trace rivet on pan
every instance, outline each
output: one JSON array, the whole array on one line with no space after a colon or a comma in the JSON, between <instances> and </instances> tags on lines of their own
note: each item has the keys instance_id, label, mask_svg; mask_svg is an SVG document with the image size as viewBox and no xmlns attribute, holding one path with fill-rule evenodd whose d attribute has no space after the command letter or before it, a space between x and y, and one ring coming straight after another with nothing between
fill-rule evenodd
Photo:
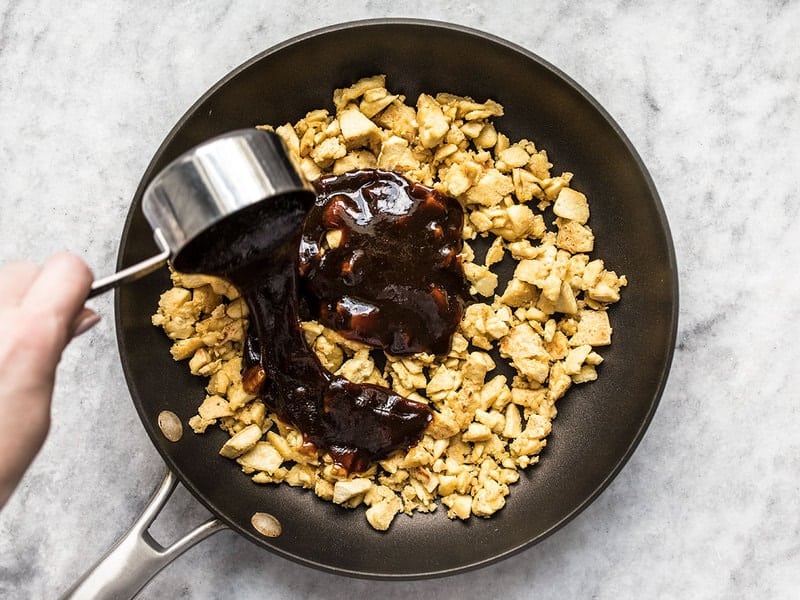
<instances>
[{"instance_id":1,"label":"rivet on pan","mask_svg":"<svg viewBox=\"0 0 800 600\"><path fill-rule=\"evenodd\" d=\"M172 442L178 442L182 437L183 433L183 429L181 421L175 413L168 410L164 410L159 413L157 420L159 428L166 439Z\"/></svg>"},{"instance_id":2,"label":"rivet on pan","mask_svg":"<svg viewBox=\"0 0 800 600\"><path fill-rule=\"evenodd\" d=\"M268 513L257 512L252 515L251 523L255 530L266 537L277 537L281 535L282 531L282 527L279 521L272 515Z\"/></svg>"}]
</instances>

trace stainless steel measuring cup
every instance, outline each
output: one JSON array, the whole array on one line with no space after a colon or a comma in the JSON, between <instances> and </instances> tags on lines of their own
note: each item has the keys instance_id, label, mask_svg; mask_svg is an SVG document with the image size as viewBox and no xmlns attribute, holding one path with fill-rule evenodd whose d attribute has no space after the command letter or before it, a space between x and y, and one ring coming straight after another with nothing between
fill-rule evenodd
<instances>
[{"instance_id":1,"label":"stainless steel measuring cup","mask_svg":"<svg viewBox=\"0 0 800 600\"><path fill-rule=\"evenodd\" d=\"M247 224L262 223L265 212L279 219L284 214L298 215L297 207L309 208L314 198L313 188L304 177L279 136L275 133L254 129L244 129L221 135L199 145L178 157L157 174L144 192L142 206L145 217L152 228L155 241L161 252L155 256L120 271L110 276L95 280L91 287L90 298L124 283L134 281L162 267L171 259L176 269L186 272L200 272L225 263L228 259L219 243L223 229L240 228L246 233ZM257 212L261 219L250 218Z\"/></svg>"}]
</instances>

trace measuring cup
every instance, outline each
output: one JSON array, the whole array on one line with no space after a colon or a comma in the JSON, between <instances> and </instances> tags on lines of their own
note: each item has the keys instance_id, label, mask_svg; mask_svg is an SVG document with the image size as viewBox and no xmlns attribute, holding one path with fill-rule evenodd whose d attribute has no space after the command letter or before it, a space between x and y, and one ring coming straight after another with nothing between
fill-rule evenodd
<instances>
[{"instance_id":1,"label":"measuring cup","mask_svg":"<svg viewBox=\"0 0 800 600\"><path fill-rule=\"evenodd\" d=\"M312 185L305 179L281 138L276 133L255 129L243 129L221 135L201 144L181 155L159 172L144 191L142 208L161 253L109 276L95 280L91 287L90 298L125 283L135 281L162 267L170 260L178 271L189 273L217 273L249 253L268 251L264 236L248 235L273 219L294 219L298 227L315 197Z\"/></svg>"}]
</instances>

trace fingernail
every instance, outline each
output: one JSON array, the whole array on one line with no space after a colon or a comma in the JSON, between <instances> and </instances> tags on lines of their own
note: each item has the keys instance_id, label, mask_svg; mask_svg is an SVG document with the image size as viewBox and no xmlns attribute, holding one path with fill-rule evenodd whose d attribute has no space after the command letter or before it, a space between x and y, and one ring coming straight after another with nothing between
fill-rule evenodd
<instances>
[{"instance_id":1,"label":"fingernail","mask_svg":"<svg viewBox=\"0 0 800 600\"><path fill-rule=\"evenodd\" d=\"M92 311L88 311L87 314L80 319L72 337L78 337L96 325L102 318L96 313Z\"/></svg>"}]
</instances>

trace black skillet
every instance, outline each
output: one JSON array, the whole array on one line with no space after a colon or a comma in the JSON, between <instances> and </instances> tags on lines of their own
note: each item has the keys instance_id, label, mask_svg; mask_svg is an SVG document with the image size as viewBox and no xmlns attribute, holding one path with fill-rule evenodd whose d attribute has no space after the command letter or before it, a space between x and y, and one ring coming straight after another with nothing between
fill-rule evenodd
<instances>
[{"instance_id":1,"label":"black skillet","mask_svg":"<svg viewBox=\"0 0 800 600\"><path fill-rule=\"evenodd\" d=\"M559 414L539 464L527 470L512 489L505 508L492 518L450 522L442 508L430 515L398 516L387 533L372 531L361 510L350 511L317 499L312 492L284 486L258 486L242 473L236 463L217 455L227 435L211 427L205 435L194 435L188 428L178 443L166 441L156 421L161 410L172 410L186 424L203 398L203 381L190 375L186 364L172 361L167 338L149 322L161 292L171 286L166 269L116 291L116 319L121 359L133 400L146 430L174 475L223 523L263 548L306 565L351 576L398 579L443 576L489 564L544 539L584 509L610 482L634 451L654 413L667 378L675 341L678 304L676 261L666 218L653 183L633 147L605 110L572 80L531 52L485 33L443 23L392 19L341 24L300 36L256 56L220 81L187 112L157 151L135 195L120 244L119 269L154 254L153 235L139 208L144 188L159 170L185 150L219 133L260 124L294 122L312 108L332 108L331 91L369 75L386 73L388 89L401 92L413 103L420 92L448 91L482 100L492 97L505 106L505 116L496 120L497 128L513 139L526 137L547 150L555 173L574 172L573 186L587 194L592 206L591 226L597 237L595 255L604 258L607 266L629 277L621 302L611 310L614 345L601 351L605 359L597 382L572 388L559 405ZM283 527L278 538L266 538L254 529L250 519L255 512L273 513Z\"/></svg>"}]
</instances>

